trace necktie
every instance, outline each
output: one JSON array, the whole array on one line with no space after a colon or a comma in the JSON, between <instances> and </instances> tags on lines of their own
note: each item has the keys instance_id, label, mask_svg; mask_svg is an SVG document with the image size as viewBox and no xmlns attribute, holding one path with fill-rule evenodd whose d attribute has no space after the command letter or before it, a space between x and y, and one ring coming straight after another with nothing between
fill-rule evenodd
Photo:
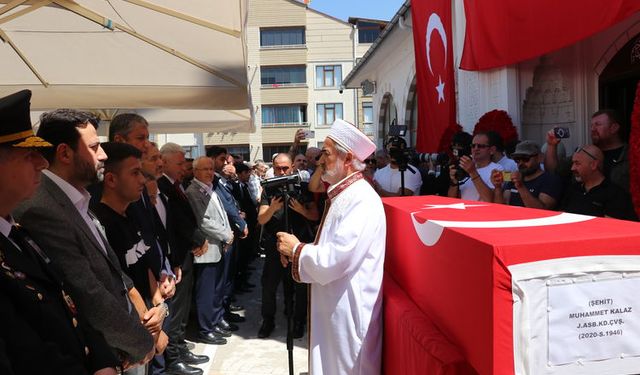
<instances>
[{"instance_id":1,"label":"necktie","mask_svg":"<svg viewBox=\"0 0 640 375\"><path fill-rule=\"evenodd\" d=\"M174 184L174 188L178 197L182 200L185 201L188 199L182 190L180 183L177 181L175 181Z\"/></svg>"}]
</instances>

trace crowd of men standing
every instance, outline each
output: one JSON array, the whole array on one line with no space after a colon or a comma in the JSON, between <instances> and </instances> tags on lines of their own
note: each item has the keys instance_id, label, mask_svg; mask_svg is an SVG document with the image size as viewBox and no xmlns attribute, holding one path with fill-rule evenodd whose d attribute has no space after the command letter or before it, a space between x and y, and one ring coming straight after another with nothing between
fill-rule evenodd
<instances>
[{"instance_id":1,"label":"crowd of men standing","mask_svg":"<svg viewBox=\"0 0 640 375\"><path fill-rule=\"evenodd\" d=\"M459 132L453 136L448 158L420 163L409 161L404 173L404 190L401 189L401 174L399 162L393 156L395 150L383 149L367 157L365 174L381 197L408 195L425 195L432 194L464 199L567 212L628 220L639 220L630 197L629 145L625 141L625 129L617 113L612 110L600 110L592 115L589 127L592 143L577 148L573 154L565 157L561 138L557 137L553 129L549 131L544 146L528 139L517 143L508 155L501 136L495 131L471 133Z\"/></svg>"},{"instance_id":2,"label":"crowd of men standing","mask_svg":"<svg viewBox=\"0 0 640 375\"><path fill-rule=\"evenodd\" d=\"M198 329L197 341L221 346L245 318L235 312L244 308L234 304L234 294L254 287L248 280L251 260L256 257L259 238L267 238L267 260L263 276L263 324L259 337L268 337L272 331L276 288L281 280L292 287L291 274L278 262L274 268L275 232L281 230L282 202L262 193L260 183L267 169L263 162L251 167L229 156L224 148L212 146L203 157L188 161L181 146L169 142L159 148L149 140L149 124L137 114L121 114L113 118L108 129L109 142L101 143L97 133L99 121L89 113L65 108L42 114L37 134L32 133L29 105L31 92L25 90L0 100L0 266L0 373L5 374L138 374L203 374L195 365L208 362L208 357L195 354L185 337L193 299ZM291 210L309 218L307 239L313 239L318 210L310 211L314 203L291 199ZM306 315L306 287L300 287L298 293L297 337L302 337ZM280 154L278 176L293 173L292 156ZM259 233L258 222L271 228ZM292 295L288 286L287 301Z\"/></svg>"}]
</instances>

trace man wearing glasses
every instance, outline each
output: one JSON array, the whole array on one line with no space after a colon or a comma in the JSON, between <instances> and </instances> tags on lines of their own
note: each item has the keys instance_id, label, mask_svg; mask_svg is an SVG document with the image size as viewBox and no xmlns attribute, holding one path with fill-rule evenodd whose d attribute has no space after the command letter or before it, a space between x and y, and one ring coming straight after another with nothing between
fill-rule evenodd
<instances>
[{"instance_id":1,"label":"man wearing glasses","mask_svg":"<svg viewBox=\"0 0 640 375\"><path fill-rule=\"evenodd\" d=\"M448 192L448 197L459 198L466 200L493 202L493 192L494 186L491 181L491 174L493 170L503 171L502 166L491 161L492 154L495 152L495 147L489 144L489 136L485 133L477 133L473 138L471 146L471 157L465 155L460 158L459 165L469 176L459 181L456 176L456 168L450 168L450 186Z\"/></svg>"},{"instance_id":2,"label":"man wearing glasses","mask_svg":"<svg viewBox=\"0 0 640 375\"><path fill-rule=\"evenodd\" d=\"M603 174L613 183L621 187L626 191L629 191L629 159L628 154L629 146L624 140L625 130L620 120L620 116L616 111L608 109L604 109L596 112L592 115L590 127L590 133L593 144L601 150L603 154L602 165ZM556 151L561 140L555 136L553 128L547 134L547 148L545 158L545 170L557 173L562 174L569 168L558 157Z\"/></svg>"},{"instance_id":3,"label":"man wearing glasses","mask_svg":"<svg viewBox=\"0 0 640 375\"><path fill-rule=\"evenodd\" d=\"M544 209L554 209L560 199L562 191L562 184L558 177L542 170L540 166L541 158L540 147L535 142L526 140L521 142L517 145L512 157L517 164L518 170L513 172L509 175L497 170L492 171L491 182L495 186L494 195L494 203L506 203L510 205Z\"/></svg>"},{"instance_id":4,"label":"man wearing glasses","mask_svg":"<svg viewBox=\"0 0 640 375\"><path fill-rule=\"evenodd\" d=\"M588 145L580 148L573 154L571 171L574 177L575 183L570 186L565 196L561 207L563 211L580 214L603 217L608 217L638 221L637 215L634 211L630 196L625 190L611 182L603 173L603 164L604 156L602 151L594 145Z\"/></svg>"}]
</instances>

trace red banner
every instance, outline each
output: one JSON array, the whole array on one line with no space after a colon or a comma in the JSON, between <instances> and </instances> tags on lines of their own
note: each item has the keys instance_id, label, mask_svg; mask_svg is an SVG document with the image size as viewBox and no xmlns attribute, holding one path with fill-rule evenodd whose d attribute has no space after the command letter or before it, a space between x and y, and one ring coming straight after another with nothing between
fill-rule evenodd
<instances>
[{"instance_id":1,"label":"red banner","mask_svg":"<svg viewBox=\"0 0 640 375\"><path fill-rule=\"evenodd\" d=\"M419 152L437 152L441 137L449 125L456 124L456 113L453 50L451 23L451 17L452 13L451 0L412 0L411 5L413 24L416 67L418 111L418 122L416 147Z\"/></svg>"},{"instance_id":2,"label":"red banner","mask_svg":"<svg viewBox=\"0 0 640 375\"><path fill-rule=\"evenodd\" d=\"M609 27L640 11L640 0L525 0L515 1L493 0L465 0L466 30L464 49L460 68L467 70L484 70L508 65L539 56L575 43Z\"/></svg>"}]
</instances>

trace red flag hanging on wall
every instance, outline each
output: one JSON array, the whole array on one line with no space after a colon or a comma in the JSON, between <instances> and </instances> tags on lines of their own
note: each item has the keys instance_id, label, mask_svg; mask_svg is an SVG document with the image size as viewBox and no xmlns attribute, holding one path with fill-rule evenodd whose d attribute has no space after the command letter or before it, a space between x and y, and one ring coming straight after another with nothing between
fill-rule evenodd
<instances>
[{"instance_id":1,"label":"red flag hanging on wall","mask_svg":"<svg viewBox=\"0 0 640 375\"><path fill-rule=\"evenodd\" d=\"M417 92L418 108L418 121L416 149L421 152L437 152L441 137L449 125L456 123L456 113L453 50L451 24L452 9L450 0L411 0L416 66Z\"/></svg>"},{"instance_id":2,"label":"red flag hanging on wall","mask_svg":"<svg viewBox=\"0 0 640 375\"><path fill-rule=\"evenodd\" d=\"M523 0L515 1L493 0L464 0L466 20L465 41L461 64L461 68L467 70L484 70L508 65L529 59L559 49L577 42L609 27L640 11L640 0Z\"/></svg>"}]
</instances>

